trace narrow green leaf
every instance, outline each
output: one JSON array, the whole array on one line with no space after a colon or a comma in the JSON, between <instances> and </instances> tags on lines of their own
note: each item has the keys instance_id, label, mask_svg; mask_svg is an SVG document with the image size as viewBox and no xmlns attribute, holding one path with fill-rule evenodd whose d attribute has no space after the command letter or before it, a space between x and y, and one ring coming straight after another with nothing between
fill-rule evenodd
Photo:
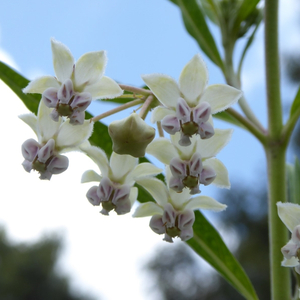
<instances>
[{"instance_id":1,"label":"narrow green leaf","mask_svg":"<svg viewBox=\"0 0 300 300\"><path fill-rule=\"evenodd\" d=\"M177 0L176 4L180 7L185 26L190 35L194 37L205 54L217 65L223 70L224 66L214 39L212 35L206 22L204 14L201 7L196 0L191 0L187 1L183 0Z\"/></svg>"},{"instance_id":2,"label":"narrow green leaf","mask_svg":"<svg viewBox=\"0 0 300 300\"><path fill-rule=\"evenodd\" d=\"M216 118L232 124L247 130L247 128L241 123L226 111L223 111L213 115L213 117L215 117Z\"/></svg>"},{"instance_id":3,"label":"narrow green leaf","mask_svg":"<svg viewBox=\"0 0 300 300\"><path fill-rule=\"evenodd\" d=\"M297 93L294 99L292 106L291 105L290 116L291 116L299 109L300 105L300 85Z\"/></svg>"},{"instance_id":4,"label":"narrow green leaf","mask_svg":"<svg viewBox=\"0 0 300 300\"><path fill-rule=\"evenodd\" d=\"M230 283L234 288L248 300L254 300L258 298L254 289L249 279L241 266L229 250L216 230L199 211L195 212L196 219L193 227L194 231L194 237L186 242L198 255L199 255L204 259Z\"/></svg>"},{"instance_id":5,"label":"narrow green leaf","mask_svg":"<svg viewBox=\"0 0 300 300\"><path fill-rule=\"evenodd\" d=\"M28 85L29 81L24 77L10 67L4 63L0 61L0 78L6 85L10 87L13 92L20 98L28 109L32 112L36 114L38 109L39 101L40 103L41 95L39 94L24 94L22 90L24 88Z\"/></svg>"}]
</instances>

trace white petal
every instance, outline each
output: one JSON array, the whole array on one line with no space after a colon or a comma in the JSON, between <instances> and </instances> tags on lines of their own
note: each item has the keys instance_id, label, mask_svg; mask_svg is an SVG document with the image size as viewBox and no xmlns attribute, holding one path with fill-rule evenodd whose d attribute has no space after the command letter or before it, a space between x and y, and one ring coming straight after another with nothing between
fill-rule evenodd
<instances>
[{"instance_id":1,"label":"white petal","mask_svg":"<svg viewBox=\"0 0 300 300\"><path fill-rule=\"evenodd\" d=\"M130 190L129 198L131 205L132 206L137 199L138 193L138 189L136 187L132 187Z\"/></svg>"},{"instance_id":2,"label":"white petal","mask_svg":"<svg viewBox=\"0 0 300 300\"><path fill-rule=\"evenodd\" d=\"M176 116L176 111L172 109L167 108L162 106L157 106L153 111L151 115L151 122L154 123L158 121L161 121L164 117L168 115L175 116Z\"/></svg>"},{"instance_id":3,"label":"white petal","mask_svg":"<svg viewBox=\"0 0 300 300\"><path fill-rule=\"evenodd\" d=\"M196 54L188 63L183 69L180 76L179 80L179 84L180 90L183 94L186 101L190 107L195 107L198 103L197 99L204 90L207 84L208 80L208 72L205 64L199 54Z\"/></svg>"},{"instance_id":4,"label":"white petal","mask_svg":"<svg viewBox=\"0 0 300 300\"><path fill-rule=\"evenodd\" d=\"M28 125L30 126L33 131L34 131L36 135L38 135L37 130L37 116L33 113L29 113L31 114L23 114L18 117Z\"/></svg>"},{"instance_id":5,"label":"white petal","mask_svg":"<svg viewBox=\"0 0 300 300\"><path fill-rule=\"evenodd\" d=\"M68 121L64 122L60 128L56 140L56 147L59 149L68 148L72 148L78 146L89 138L92 133L93 127L93 123L88 120L87 120L81 125L73 125Z\"/></svg>"},{"instance_id":6,"label":"white petal","mask_svg":"<svg viewBox=\"0 0 300 300\"><path fill-rule=\"evenodd\" d=\"M136 211L134 212L133 217L145 217L155 215L155 214L162 215L164 211L160 206L153 202L146 202L148 203L143 203L137 207Z\"/></svg>"},{"instance_id":7,"label":"white petal","mask_svg":"<svg viewBox=\"0 0 300 300\"><path fill-rule=\"evenodd\" d=\"M291 232L293 232L293 229L298 225L300 225L300 205L292 203L286 203L278 202L277 205L278 210L278 214L280 218L282 221Z\"/></svg>"},{"instance_id":8,"label":"white petal","mask_svg":"<svg viewBox=\"0 0 300 300\"><path fill-rule=\"evenodd\" d=\"M158 174L162 172L162 169L161 169L150 163L140 163L135 167L126 179L125 183L127 184L131 184L129 182L141 177L148 176L153 176Z\"/></svg>"},{"instance_id":9,"label":"white petal","mask_svg":"<svg viewBox=\"0 0 300 300\"><path fill-rule=\"evenodd\" d=\"M241 97L243 93L239 90L227 85L217 84L213 85L211 85L206 88L203 94L200 99L200 102L208 102L211 106L211 113L214 114L218 112L222 111L226 109L237 102Z\"/></svg>"},{"instance_id":10,"label":"white petal","mask_svg":"<svg viewBox=\"0 0 300 300\"><path fill-rule=\"evenodd\" d=\"M109 164L108 159L104 151L101 149L97 147L93 146L91 146L89 142L85 142L79 146L79 149L82 151L94 161L98 166L101 172L101 175L104 177L108 177L109 169Z\"/></svg>"},{"instance_id":11,"label":"white petal","mask_svg":"<svg viewBox=\"0 0 300 300\"><path fill-rule=\"evenodd\" d=\"M47 88L52 87L59 89L60 85L55 77L51 76L42 76L30 82L29 83L23 90L24 93L37 93L42 94Z\"/></svg>"},{"instance_id":12,"label":"white petal","mask_svg":"<svg viewBox=\"0 0 300 300\"><path fill-rule=\"evenodd\" d=\"M169 165L170 162L172 158L177 157L178 157L178 154L173 144L168 139L164 138L158 138L151 142L146 149L146 153L150 154L159 160L163 163Z\"/></svg>"},{"instance_id":13,"label":"white petal","mask_svg":"<svg viewBox=\"0 0 300 300\"><path fill-rule=\"evenodd\" d=\"M112 79L108 77L104 76L100 79L100 80L91 85L87 85L84 89L83 91L85 92L89 92L92 96L93 100L97 99L114 98L119 96L123 94L123 91L117 83Z\"/></svg>"},{"instance_id":14,"label":"white petal","mask_svg":"<svg viewBox=\"0 0 300 300\"><path fill-rule=\"evenodd\" d=\"M197 144L197 142L199 139L200 141L199 136L193 135L190 140L191 140L191 144L187 146L181 146L179 143L180 138L181 140L181 134L178 132L171 136L170 137L172 142L175 147L176 151L178 152L178 156L183 160L189 160L195 152L196 150Z\"/></svg>"},{"instance_id":15,"label":"white petal","mask_svg":"<svg viewBox=\"0 0 300 300\"><path fill-rule=\"evenodd\" d=\"M61 124L62 120L60 117L58 122L53 121L50 115L52 108L48 108L45 104L44 101L40 101L37 117L37 129L38 135L40 138L40 143L44 143L46 142L54 136L57 132Z\"/></svg>"},{"instance_id":16,"label":"white petal","mask_svg":"<svg viewBox=\"0 0 300 300\"><path fill-rule=\"evenodd\" d=\"M115 181L124 184L126 180L127 175L137 166L138 162L138 158L136 158L130 155L120 155L114 152L113 152L110 159L110 165L112 173L109 177L113 181Z\"/></svg>"},{"instance_id":17,"label":"white petal","mask_svg":"<svg viewBox=\"0 0 300 300\"><path fill-rule=\"evenodd\" d=\"M99 174L92 170L88 170L84 172L81 178L81 183L92 182L100 182L102 178Z\"/></svg>"},{"instance_id":18,"label":"white petal","mask_svg":"<svg viewBox=\"0 0 300 300\"><path fill-rule=\"evenodd\" d=\"M220 203L214 199L210 197L206 196L196 196L198 197L191 198L191 199L184 207L184 209L191 209L193 210L198 209L202 209L211 210L217 212L225 210L227 206L223 204Z\"/></svg>"},{"instance_id":19,"label":"white petal","mask_svg":"<svg viewBox=\"0 0 300 300\"><path fill-rule=\"evenodd\" d=\"M219 160L215 158L211 158L206 160L203 162L203 167L208 166L212 167L216 173L216 177L212 183L213 184L221 188L230 188L231 185L230 184L228 173L228 171L224 164Z\"/></svg>"},{"instance_id":20,"label":"white petal","mask_svg":"<svg viewBox=\"0 0 300 300\"><path fill-rule=\"evenodd\" d=\"M179 193L171 189L169 189L170 199L171 197L171 203L173 204L174 208L178 210L182 210L185 206L185 204L189 201L191 197L190 193L190 189L186 188L184 188L181 193Z\"/></svg>"},{"instance_id":21,"label":"white petal","mask_svg":"<svg viewBox=\"0 0 300 300\"><path fill-rule=\"evenodd\" d=\"M99 81L103 74L107 63L107 59L105 51L96 51L94 52L90 52L82 55L76 63L75 68L75 74L74 78L75 84L75 89L79 88L83 85L91 85Z\"/></svg>"},{"instance_id":22,"label":"white petal","mask_svg":"<svg viewBox=\"0 0 300 300\"><path fill-rule=\"evenodd\" d=\"M230 140L232 135L233 129L229 129L223 130L219 129L215 129L215 133L211 138L207 139L198 139L197 142L197 152L201 153L202 158L207 158L215 156L219 151L225 147Z\"/></svg>"},{"instance_id":23,"label":"white petal","mask_svg":"<svg viewBox=\"0 0 300 300\"><path fill-rule=\"evenodd\" d=\"M148 191L159 205L164 206L168 201L168 192L165 184L160 180L156 178L150 178L144 177L139 179L138 180L137 178L136 183L140 185Z\"/></svg>"},{"instance_id":24,"label":"white petal","mask_svg":"<svg viewBox=\"0 0 300 300\"><path fill-rule=\"evenodd\" d=\"M293 257L289 259L283 258L285 259L281 262L281 266L288 267L295 267L299 265L299 263L298 258L294 257Z\"/></svg>"},{"instance_id":25,"label":"white petal","mask_svg":"<svg viewBox=\"0 0 300 300\"><path fill-rule=\"evenodd\" d=\"M180 97L180 91L178 86L175 80L169 76L161 74L150 74L148 75L143 75L142 78L147 85L155 95L161 103L168 107L172 108L176 108L177 102L177 101Z\"/></svg>"},{"instance_id":26,"label":"white petal","mask_svg":"<svg viewBox=\"0 0 300 300\"><path fill-rule=\"evenodd\" d=\"M71 77L73 70L74 63L74 59L70 51L65 45L60 42L55 40L56 39L51 39L51 42L52 54L54 70L57 78L59 82L63 83L63 82Z\"/></svg>"}]
</instances>

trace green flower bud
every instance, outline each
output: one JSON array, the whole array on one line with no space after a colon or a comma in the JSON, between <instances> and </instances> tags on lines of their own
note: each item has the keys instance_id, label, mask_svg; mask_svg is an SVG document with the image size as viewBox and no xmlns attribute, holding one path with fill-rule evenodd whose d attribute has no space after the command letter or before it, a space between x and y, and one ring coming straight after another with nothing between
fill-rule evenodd
<instances>
[{"instance_id":1,"label":"green flower bud","mask_svg":"<svg viewBox=\"0 0 300 300\"><path fill-rule=\"evenodd\" d=\"M134 157L141 157L145 156L145 152L146 148L150 142L154 139L155 135L155 129L149 125L135 113L132 113L130 116L122 120L118 120L113 122L109 125L108 130L110 136L113 142L113 151L119 154L128 154Z\"/></svg>"}]
</instances>

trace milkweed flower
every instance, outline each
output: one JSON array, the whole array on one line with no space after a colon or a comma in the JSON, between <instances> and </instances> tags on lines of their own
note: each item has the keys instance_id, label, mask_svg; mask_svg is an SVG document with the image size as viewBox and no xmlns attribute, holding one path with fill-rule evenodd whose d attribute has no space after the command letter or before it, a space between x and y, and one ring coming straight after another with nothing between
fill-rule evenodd
<instances>
[{"instance_id":1,"label":"milkweed flower","mask_svg":"<svg viewBox=\"0 0 300 300\"><path fill-rule=\"evenodd\" d=\"M282 266L287 267L295 267L296 272L300 275L300 205L292 203L287 203L277 202L278 213L279 217L291 233L291 238L289 242L284 246L281 249L284 259L281 264Z\"/></svg>"},{"instance_id":2,"label":"milkweed flower","mask_svg":"<svg viewBox=\"0 0 300 300\"><path fill-rule=\"evenodd\" d=\"M156 202L148 202L140 204L133 215L133 217L146 217L151 216L149 226L156 234L164 234L164 241L173 243L173 238L178 237L183 241L185 241L193 237L193 224L195 220L194 210L199 209L205 209L218 212L224 210L227 206L208 196L197 196L192 198L188 190L183 190L182 193L178 193L167 186L161 181L155 178L151 178L147 180L142 178L136 181L137 183L147 190L153 197ZM171 173L167 166L166 173L167 183L170 178Z\"/></svg>"},{"instance_id":3,"label":"milkweed flower","mask_svg":"<svg viewBox=\"0 0 300 300\"><path fill-rule=\"evenodd\" d=\"M90 104L92 100L103 98L113 98L122 94L123 92L117 83L110 78L103 75L107 62L106 51L100 51L90 52L81 56L76 63L69 49L63 44L51 38L52 55L53 59L53 64L56 77L50 76L43 76L31 81L23 91L25 93L37 93L42 94L42 100L49 108L53 108L51 114L51 118L57 122L60 116L70 117L70 125L83 124L85 115L85 110Z\"/></svg>"},{"instance_id":4,"label":"milkweed flower","mask_svg":"<svg viewBox=\"0 0 300 300\"><path fill-rule=\"evenodd\" d=\"M100 212L105 215L108 215L111 210L115 210L117 214L121 215L129 212L138 195L137 188L133 186L138 178L144 178L145 181L149 180L149 177L159 174L162 170L149 163L144 163L138 164L138 158L133 157L130 155L120 155L114 152L112 154L109 161L104 151L97 147L92 146L88 143L85 143L79 148L85 153L97 164L101 172L101 175L92 170L86 171L82 176L81 182L101 182L98 186L91 187L86 194L87 198L91 204L97 206L102 205L102 209Z\"/></svg>"},{"instance_id":5,"label":"milkweed flower","mask_svg":"<svg viewBox=\"0 0 300 300\"><path fill-rule=\"evenodd\" d=\"M147 153L152 155L166 165L170 166L172 176L170 176L169 187L177 192L182 192L184 188L188 188L190 190L190 194L195 194L200 193L199 184L207 185L211 184L224 188L229 188L230 184L227 170L223 163L215 157L220 150L228 143L231 138L233 129L228 129L224 130L216 129L213 137L206 140L202 140L194 136L191 139L191 144L188 146L183 146L179 144L180 137L180 133L176 133L171 136L171 140L164 138L159 138L150 143L146 150Z\"/></svg>"},{"instance_id":6,"label":"milkweed flower","mask_svg":"<svg viewBox=\"0 0 300 300\"><path fill-rule=\"evenodd\" d=\"M211 115L217 113L226 109L237 102L242 95L242 92L230 86L222 84L216 84L207 86L208 80L208 73L205 64L198 53L187 64L183 69L180 75L178 84L174 79L167 75L161 74L152 74L144 75L141 77L157 98L163 105L155 108L152 114L152 122L161 121L162 126L165 131L172 135L179 131L181 135L180 144L186 146L190 144L190 137L197 134L203 139L207 139L213 136L214 132L213 126L209 120Z\"/></svg>"},{"instance_id":7,"label":"milkweed flower","mask_svg":"<svg viewBox=\"0 0 300 300\"><path fill-rule=\"evenodd\" d=\"M59 153L70 152L68 151L76 150L78 146L89 138L93 129L93 123L89 121L85 121L80 127L75 127L71 125L69 120L65 121L60 117L55 123L50 116L50 110L43 101L41 101L39 107L37 116L32 113L19 116L20 119L30 126L37 136L38 140L29 139L24 142L22 146L22 153L24 158L23 167L28 172L35 170L40 173L40 179L45 179L50 180L53 174L59 174L65 171L68 167L69 162L67 157Z\"/></svg>"}]
</instances>

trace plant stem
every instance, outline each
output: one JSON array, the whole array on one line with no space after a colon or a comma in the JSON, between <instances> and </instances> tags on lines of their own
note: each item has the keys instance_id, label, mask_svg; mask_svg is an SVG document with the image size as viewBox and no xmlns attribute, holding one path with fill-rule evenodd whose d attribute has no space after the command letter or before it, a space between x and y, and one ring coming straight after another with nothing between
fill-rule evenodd
<instances>
[{"instance_id":1,"label":"plant stem","mask_svg":"<svg viewBox=\"0 0 300 300\"><path fill-rule=\"evenodd\" d=\"M126 85L119 84L120 88L127 91L135 93L145 95L143 96L147 96L153 94L150 90L134 87Z\"/></svg>"},{"instance_id":2,"label":"plant stem","mask_svg":"<svg viewBox=\"0 0 300 300\"><path fill-rule=\"evenodd\" d=\"M125 104L119 106L115 108L97 116L93 117L91 120L92 122L96 122L104 118L109 116L126 109L144 102L144 99L137 99L132 101L131 101Z\"/></svg>"},{"instance_id":3,"label":"plant stem","mask_svg":"<svg viewBox=\"0 0 300 300\"><path fill-rule=\"evenodd\" d=\"M271 292L272 300L291 299L290 270L281 266L281 262L283 258L280 248L288 242L288 233L286 228L278 216L276 204L279 201L286 202L286 178L285 165L286 143L281 139L282 123L282 111L280 91L280 79L278 45L278 0L265 0L265 51L266 73L267 93L269 136L269 144L265 147L267 160L268 178L269 208L269 234L270 256L271 278Z\"/></svg>"},{"instance_id":4,"label":"plant stem","mask_svg":"<svg viewBox=\"0 0 300 300\"><path fill-rule=\"evenodd\" d=\"M144 121L150 109L150 106L153 100L154 100L154 96L153 95L149 95L143 105L140 111L139 115Z\"/></svg>"}]
</instances>

